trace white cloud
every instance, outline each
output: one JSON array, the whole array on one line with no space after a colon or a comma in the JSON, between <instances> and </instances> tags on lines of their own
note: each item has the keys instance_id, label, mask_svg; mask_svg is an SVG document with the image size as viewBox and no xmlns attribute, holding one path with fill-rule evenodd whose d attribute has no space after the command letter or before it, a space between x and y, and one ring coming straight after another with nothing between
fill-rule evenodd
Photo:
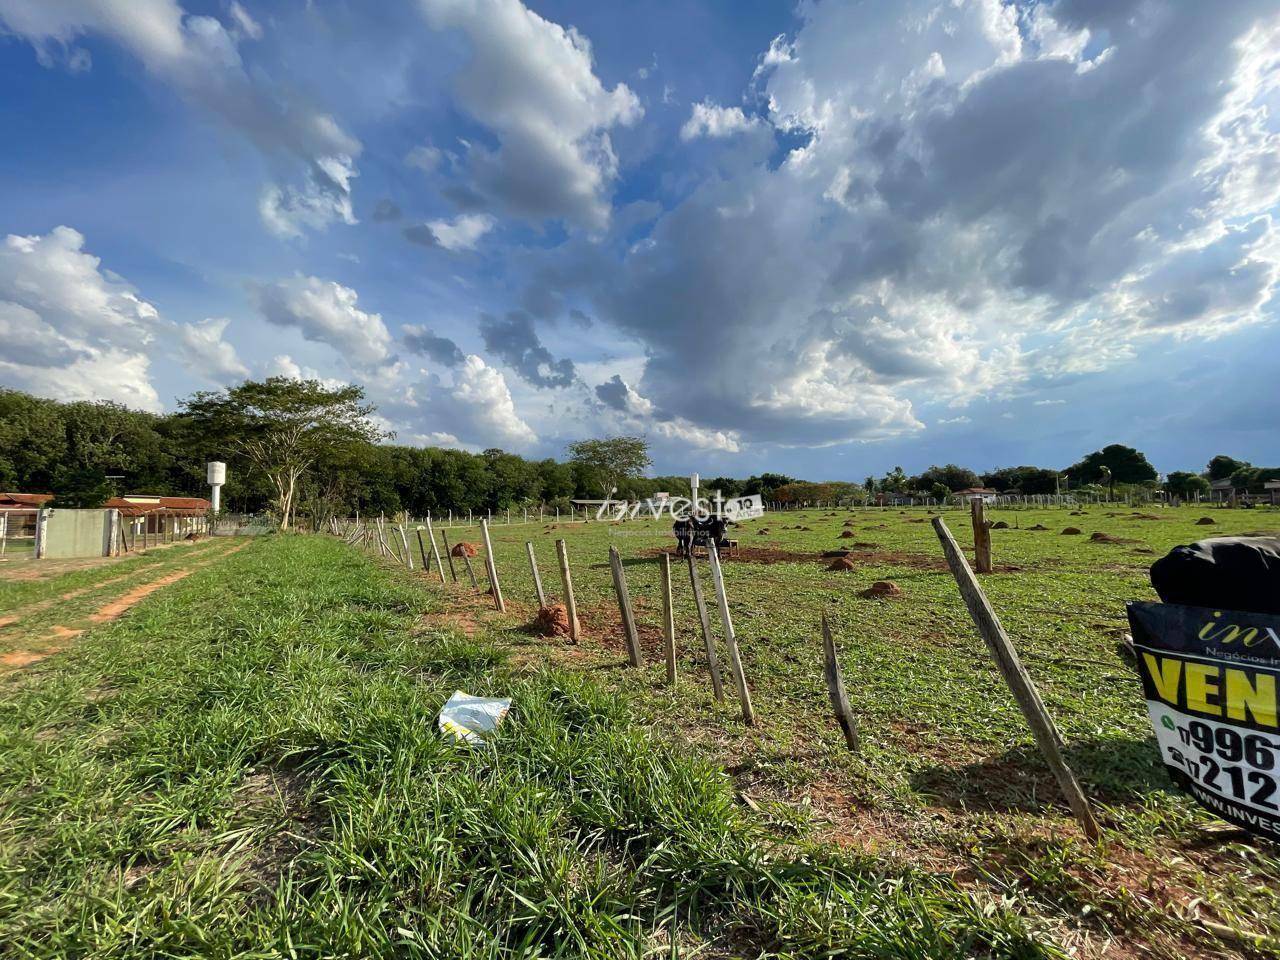
<instances>
[{"instance_id":1,"label":"white cloud","mask_svg":"<svg viewBox=\"0 0 1280 960\"><path fill-rule=\"evenodd\" d=\"M421 434L432 435L446 432L463 444L478 447L498 446L525 450L539 440L532 428L517 412L510 390L502 373L486 364L478 355L467 355L461 365L453 369L449 382L432 375L414 389L410 397L411 409L405 419L411 419Z\"/></svg>"},{"instance_id":2,"label":"white cloud","mask_svg":"<svg viewBox=\"0 0 1280 960\"><path fill-rule=\"evenodd\" d=\"M474 145L469 156L477 185L518 214L530 218L563 218L591 230L604 229L610 218L609 189L617 173L617 162L608 132L615 125L630 125L643 114L638 99L624 83L607 90L596 75L589 40L572 28L566 29L537 15L518 0L418 0L434 29L460 29L470 41L470 60L457 77L457 94L464 108L495 133L501 145L494 153Z\"/></svg>"},{"instance_id":3,"label":"white cloud","mask_svg":"<svg viewBox=\"0 0 1280 960\"><path fill-rule=\"evenodd\" d=\"M430 173L438 169L444 159L444 153L438 148L429 144L416 146L408 152L405 158L406 165Z\"/></svg>"},{"instance_id":4,"label":"white cloud","mask_svg":"<svg viewBox=\"0 0 1280 960\"><path fill-rule=\"evenodd\" d=\"M258 308L267 320L275 325L297 328L307 340L327 344L354 366L368 371L392 360L392 338L380 315L359 310L357 292L336 282L300 275L287 280L256 286L254 295Z\"/></svg>"},{"instance_id":5,"label":"white cloud","mask_svg":"<svg viewBox=\"0 0 1280 960\"><path fill-rule=\"evenodd\" d=\"M222 118L269 155L290 155L304 166L305 184L299 187L273 185L264 192L261 208L265 222L274 232L291 237L302 227L320 228L335 220L351 223L349 190L361 144L343 130L331 116L304 106L299 98L270 84L263 74L245 70L237 45L244 38L257 39L262 29L237 2L230 7L233 31L211 16L189 15L175 0L64 0L38 4L25 0L0 0L0 29L30 41L40 62L48 67L63 61L72 71L88 68L88 54L73 45L84 34L102 34L127 49L160 81L178 91L184 98Z\"/></svg>"},{"instance_id":6,"label":"white cloud","mask_svg":"<svg viewBox=\"0 0 1280 960\"><path fill-rule=\"evenodd\" d=\"M126 282L100 269L100 259L84 251L84 236L72 228L61 226L42 236L8 235L0 249L0 379L11 386L63 400L110 399L152 411L162 406L150 380L147 348L158 332L168 332L154 306L139 297Z\"/></svg>"},{"instance_id":7,"label":"white cloud","mask_svg":"<svg viewBox=\"0 0 1280 960\"><path fill-rule=\"evenodd\" d=\"M319 231L335 220L351 225L357 222L353 212L350 181L358 174L349 157L320 157L310 171L302 187L270 184L264 188L259 204L259 211L263 221L270 231L283 238L299 238L306 229Z\"/></svg>"},{"instance_id":8,"label":"white cloud","mask_svg":"<svg viewBox=\"0 0 1280 960\"><path fill-rule=\"evenodd\" d=\"M426 225L439 246L449 251L474 250L482 237L494 228L496 221L492 215L482 214L462 214L451 220L444 219L429 221Z\"/></svg>"},{"instance_id":9,"label":"white cloud","mask_svg":"<svg viewBox=\"0 0 1280 960\"><path fill-rule=\"evenodd\" d=\"M703 136L714 138L724 138L761 126L760 120L755 117L747 117L740 107L722 107L707 101L693 104L690 117L682 127L680 133L681 139L687 141Z\"/></svg>"},{"instance_id":10,"label":"white cloud","mask_svg":"<svg viewBox=\"0 0 1280 960\"><path fill-rule=\"evenodd\" d=\"M247 378L250 372L240 359L233 345L223 339L230 320L226 318L209 318L199 323L182 325L180 329L180 342L184 363L191 371L202 373L207 379L221 383Z\"/></svg>"},{"instance_id":11,"label":"white cloud","mask_svg":"<svg viewBox=\"0 0 1280 960\"><path fill-rule=\"evenodd\" d=\"M237 29L242 36L252 40L260 40L264 34L261 26L237 0L233 0L228 11Z\"/></svg>"}]
</instances>

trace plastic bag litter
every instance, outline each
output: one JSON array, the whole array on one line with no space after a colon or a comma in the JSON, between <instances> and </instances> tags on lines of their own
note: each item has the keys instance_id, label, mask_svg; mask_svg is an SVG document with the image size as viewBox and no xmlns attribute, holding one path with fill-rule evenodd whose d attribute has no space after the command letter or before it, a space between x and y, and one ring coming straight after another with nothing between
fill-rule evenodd
<instances>
[{"instance_id":1,"label":"plastic bag litter","mask_svg":"<svg viewBox=\"0 0 1280 960\"><path fill-rule=\"evenodd\" d=\"M482 742L483 736L496 728L509 712L512 702L511 698L489 698L473 696L457 690L443 706L438 719L438 726L441 731L464 743L475 744Z\"/></svg>"}]
</instances>

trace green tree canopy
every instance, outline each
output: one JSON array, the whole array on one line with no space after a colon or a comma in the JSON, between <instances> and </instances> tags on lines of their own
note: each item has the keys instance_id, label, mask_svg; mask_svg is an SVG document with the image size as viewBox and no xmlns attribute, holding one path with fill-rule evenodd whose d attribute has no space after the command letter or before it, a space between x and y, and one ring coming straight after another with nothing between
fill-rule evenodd
<instances>
[{"instance_id":1,"label":"green tree canopy","mask_svg":"<svg viewBox=\"0 0 1280 960\"><path fill-rule=\"evenodd\" d=\"M939 495L933 488L937 486L945 487L950 493L979 485L979 477L974 471L951 463L942 466L931 466L920 475L915 485L918 489L929 490L934 496Z\"/></svg>"},{"instance_id":2,"label":"green tree canopy","mask_svg":"<svg viewBox=\"0 0 1280 960\"><path fill-rule=\"evenodd\" d=\"M1208 492L1210 488L1209 481L1199 474L1186 471L1173 471L1165 478L1164 489L1169 493L1182 498L1193 498L1197 492L1203 494Z\"/></svg>"},{"instance_id":3,"label":"green tree canopy","mask_svg":"<svg viewBox=\"0 0 1280 960\"><path fill-rule=\"evenodd\" d=\"M1230 478L1237 471L1252 466L1249 462L1235 459L1225 455L1217 455L1210 460L1206 468L1209 480L1211 481Z\"/></svg>"},{"instance_id":4,"label":"green tree canopy","mask_svg":"<svg viewBox=\"0 0 1280 960\"><path fill-rule=\"evenodd\" d=\"M1098 483L1112 487L1116 484L1142 484L1156 481L1159 476L1144 454L1134 448L1118 444L1111 444L1098 451L1089 454L1066 471L1075 485Z\"/></svg>"},{"instance_id":5,"label":"green tree canopy","mask_svg":"<svg viewBox=\"0 0 1280 960\"><path fill-rule=\"evenodd\" d=\"M601 493L606 493L619 486L624 480L641 476L652 463L648 450L648 441L642 437L619 436L610 438L581 440L570 444L568 448L577 475L590 485L593 480L602 487Z\"/></svg>"},{"instance_id":6,"label":"green tree canopy","mask_svg":"<svg viewBox=\"0 0 1280 960\"><path fill-rule=\"evenodd\" d=\"M353 385L328 387L318 381L273 377L263 381L248 381L225 390L198 392L181 403L185 416L205 437L225 445L230 454L266 478L272 490L275 510L282 530L290 526L297 503L300 484L319 460L330 458L352 445L376 442L387 435L368 419L376 408L364 402L364 389Z\"/></svg>"}]
</instances>

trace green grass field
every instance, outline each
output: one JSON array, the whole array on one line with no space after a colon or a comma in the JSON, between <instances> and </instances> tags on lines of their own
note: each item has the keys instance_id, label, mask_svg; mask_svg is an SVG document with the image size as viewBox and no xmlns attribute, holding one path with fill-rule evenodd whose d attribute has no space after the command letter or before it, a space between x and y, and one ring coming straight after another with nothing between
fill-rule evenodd
<instances>
[{"instance_id":1,"label":"green grass field","mask_svg":"<svg viewBox=\"0 0 1280 960\"><path fill-rule=\"evenodd\" d=\"M1151 740L1135 674L1118 647L1125 600L1153 597L1144 572L1153 555L1202 536L1280 527L1274 512L1212 510L1216 527L1194 526L1203 509L1152 513L1096 508L1074 517L1063 511L996 511L1012 528L993 532L997 572L981 578L1064 734L1070 760L1099 809L1106 836L1096 847L1081 837L965 612L923 511L814 511L771 515L740 528L742 556L725 562L725 577L760 724L743 726L726 676L726 701L712 700L683 565L675 567L680 680L668 688L660 656L657 552L672 545L665 523L494 526L494 548L510 610L497 616L485 596L395 567L326 536L265 537L204 564L112 622L90 627L52 657L0 674L0 940L13 956L846 957L1278 956L1280 850L1219 825L1166 785ZM549 594L559 596L553 541L568 540L586 637L575 647L527 630L535 604L524 544L533 539ZM438 738L434 717L453 689L515 697L514 713L488 746L470 751ZM826 704L817 619L831 617L864 746L848 754ZM646 665L627 668L606 562L610 544L621 552L641 625ZM8 611L119 575L120 564L0 591ZM828 572L815 554L853 543L855 570ZM858 596L876 578L897 581L905 595L885 601ZM967 544L967 518L956 512L951 529ZM1091 542L1099 529L1128 543Z\"/></svg>"}]
</instances>

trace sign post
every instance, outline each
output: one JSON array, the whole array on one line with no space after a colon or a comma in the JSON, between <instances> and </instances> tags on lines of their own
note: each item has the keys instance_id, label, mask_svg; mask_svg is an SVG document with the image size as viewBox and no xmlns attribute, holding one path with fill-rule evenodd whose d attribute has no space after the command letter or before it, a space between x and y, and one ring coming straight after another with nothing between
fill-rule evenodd
<instances>
[{"instance_id":1,"label":"sign post","mask_svg":"<svg viewBox=\"0 0 1280 960\"><path fill-rule=\"evenodd\" d=\"M1280 731L1277 692L1280 687L1280 616L1157 603L1133 602L1127 606L1144 693L1162 760L1174 781L1213 814L1257 834L1280 841Z\"/></svg>"}]
</instances>

